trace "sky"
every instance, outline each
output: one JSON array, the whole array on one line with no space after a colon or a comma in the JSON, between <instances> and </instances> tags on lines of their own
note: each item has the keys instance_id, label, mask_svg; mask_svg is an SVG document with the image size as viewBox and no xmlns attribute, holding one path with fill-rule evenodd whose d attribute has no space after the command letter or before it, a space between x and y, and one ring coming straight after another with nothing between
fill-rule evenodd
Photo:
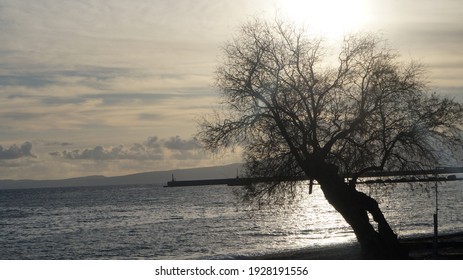
<instances>
[{"instance_id":1,"label":"sky","mask_svg":"<svg viewBox=\"0 0 463 280\"><path fill-rule=\"evenodd\" d=\"M429 86L438 93L463 102L463 1L457 0L353 0L349 1L335 0L113 0L0 0L0 179L55 179L95 175L113 176L141 172L216 165L241 161L239 153L212 155L201 150L194 137L197 131L197 120L209 112L218 101L218 94L214 84L214 72L220 57L221 46L234 35L238 27L253 17L272 17L279 14L306 25L317 33L330 38L336 38L347 32L364 31L381 33L401 54L404 60L417 59L426 66Z\"/></svg>"}]
</instances>

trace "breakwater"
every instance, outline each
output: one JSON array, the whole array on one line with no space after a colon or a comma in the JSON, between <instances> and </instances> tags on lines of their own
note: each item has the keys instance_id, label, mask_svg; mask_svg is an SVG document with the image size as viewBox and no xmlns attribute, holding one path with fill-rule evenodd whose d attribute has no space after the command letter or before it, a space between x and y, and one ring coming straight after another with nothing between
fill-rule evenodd
<instances>
[{"instance_id":1,"label":"breakwater","mask_svg":"<svg viewBox=\"0 0 463 280\"><path fill-rule=\"evenodd\" d=\"M463 180L463 178L458 178L454 175L448 175L453 174L463 173L463 167L447 167L441 168L423 170L395 171L371 172L366 173L359 177L368 178L358 183L370 184L375 183L392 183L415 182L444 181ZM246 185L258 183L266 183L288 181L302 181L309 180L309 178L305 176L289 177L269 177L247 178L242 178L238 177L234 178L214 179L194 180L175 180L173 175L172 181L168 181L166 187L205 186L212 185L224 185L233 186ZM413 177L415 176L423 176L421 177Z\"/></svg>"}]
</instances>

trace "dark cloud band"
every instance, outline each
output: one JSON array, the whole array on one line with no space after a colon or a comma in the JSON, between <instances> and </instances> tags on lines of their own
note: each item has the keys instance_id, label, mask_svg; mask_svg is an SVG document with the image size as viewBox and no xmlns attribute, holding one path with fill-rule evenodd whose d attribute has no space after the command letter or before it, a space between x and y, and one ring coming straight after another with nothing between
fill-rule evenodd
<instances>
[{"instance_id":1,"label":"dark cloud band","mask_svg":"<svg viewBox=\"0 0 463 280\"><path fill-rule=\"evenodd\" d=\"M204 159L205 156L200 146L195 138L185 140L178 136L169 138L169 140L164 140L160 139L156 136L152 136L142 143L135 143L127 147L122 145L111 147L106 147L99 145L92 148L88 148L72 150L57 151L49 153L50 156L71 160L93 160L97 161L118 160L163 160L167 157L179 160L195 160Z\"/></svg>"},{"instance_id":2,"label":"dark cloud band","mask_svg":"<svg viewBox=\"0 0 463 280\"><path fill-rule=\"evenodd\" d=\"M0 145L0 160L9 160L22 158L29 157L33 158L37 157L32 153L32 145L30 142L26 142L19 146L15 144L6 149L4 148Z\"/></svg>"}]
</instances>

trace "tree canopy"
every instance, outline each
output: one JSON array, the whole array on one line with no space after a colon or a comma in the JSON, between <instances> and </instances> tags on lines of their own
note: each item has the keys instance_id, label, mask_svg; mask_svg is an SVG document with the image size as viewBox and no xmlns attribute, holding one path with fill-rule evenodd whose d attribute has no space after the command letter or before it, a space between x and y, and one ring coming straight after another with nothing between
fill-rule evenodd
<instances>
[{"instance_id":1,"label":"tree canopy","mask_svg":"<svg viewBox=\"0 0 463 280\"><path fill-rule=\"evenodd\" d=\"M267 21L255 20L243 26L235 39L227 43L223 48L224 58L217 70L216 81L223 98L222 110L214 118L205 120L201 125L201 140L212 150L237 144L243 147L246 161L256 175L298 174L303 171L299 167L316 158L335 164L343 175L359 175L367 171L416 169L435 166L444 150L451 151L455 145L461 145L461 126L462 108L461 104L428 93L422 65L416 62L402 63L397 52L389 47L384 39L373 34L355 34L347 36L342 42L337 56L332 55L333 49L321 38L308 35L305 29L280 21Z\"/></svg>"}]
</instances>

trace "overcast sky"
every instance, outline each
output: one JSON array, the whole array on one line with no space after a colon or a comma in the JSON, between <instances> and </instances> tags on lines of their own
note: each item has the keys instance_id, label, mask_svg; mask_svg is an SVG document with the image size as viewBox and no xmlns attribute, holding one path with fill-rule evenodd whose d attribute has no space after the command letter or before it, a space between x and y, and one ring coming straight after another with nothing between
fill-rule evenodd
<instances>
[{"instance_id":1,"label":"overcast sky","mask_svg":"<svg viewBox=\"0 0 463 280\"><path fill-rule=\"evenodd\" d=\"M427 65L430 84L439 93L453 96L463 102L463 0L371 0L268 1L259 0L0 0L0 179L43 179L64 178L100 174L109 176L166 169L205 166L239 161L239 155L235 154L213 157L202 152L192 138L196 132L195 119L211 110L217 100L213 82L214 72L222 44L231 37L236 28L252 16L273 16L276 10L308 25L318 32L333 38L347 31L359 30L381 32L406 60L417 59Z\"/></svg>"}]
</instances>

